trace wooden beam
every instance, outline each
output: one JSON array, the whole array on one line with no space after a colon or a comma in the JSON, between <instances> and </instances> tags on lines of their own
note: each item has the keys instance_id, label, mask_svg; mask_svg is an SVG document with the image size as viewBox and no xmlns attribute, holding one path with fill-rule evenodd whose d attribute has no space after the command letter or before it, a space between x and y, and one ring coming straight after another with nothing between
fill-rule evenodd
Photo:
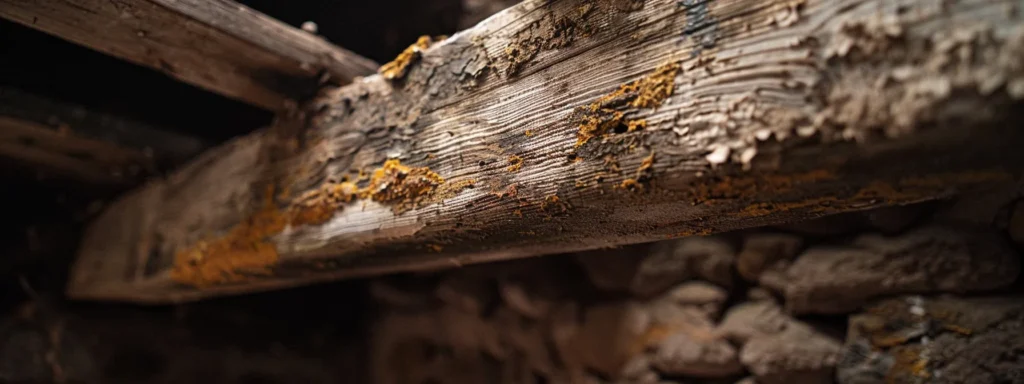
<instances>
[{"instance_id":1,"label":"wooden beam","mask_svg":"<svg viewBox=\"0 0 1024 384\"><path fill-rule=\"evenodd\" d=\"M426 37L383 68L383 74L323 94L272 128L214 149L165 180L155 182L122 198L93 223L84 240L70 284L70 295L79 298L163 302L272 289L340 278L436 268L712 233L936 198L1020 177L1023 164L1020 98L1024 97L1024 25L1017 1L823 0L789 1L562 0L524 2L440 43Z\"/></svg>"},{"instance_id":2,"label":"wooden beam","mask_svg":"<svg viewBox=\"0 0 1024 384\"><path fill-rule=\"evenodd\" d=\"M308 97L325 78L341 84L350 82L354 77L372 74L378 65L370 60L333 45L323 39L292 27L235 2L225 0L0 0L0 17L37 29L58 37L134 63L154 69L177 79L223 95L271 110L281 110L287 101Z\"/></svg>"},{"instance_id":3,"label":"wooden beam","mask_svg":"<svg viewBox=\"0 0 1024 384\"><path fill-rule=\"evenodd\" d=\"M39 171L55 174L61 178L83 181L90 184L126 187L136 185L139 181L183 163L210 146L205 142L138 122L91 111L81 107L54 101L14 89L0 87L0 155Z\"/></svg>"}]
</instances>

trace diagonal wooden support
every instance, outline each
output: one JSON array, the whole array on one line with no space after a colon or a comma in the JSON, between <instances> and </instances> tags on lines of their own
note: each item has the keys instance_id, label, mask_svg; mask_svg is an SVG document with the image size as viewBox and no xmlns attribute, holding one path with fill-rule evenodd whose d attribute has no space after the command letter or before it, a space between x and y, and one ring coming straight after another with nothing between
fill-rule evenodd
<instances>
[{"instance_id":1,"label":"diagonal wooden support","mask_svg":"<svg viewBox=\"0 0 1024 384\"><path fill-rule=\"evenodd\" d=\"M200 139L171 132L136 121L112 116L6 87L0 87L0 157L12 160L25 168L57 174L61 179L76 180L94 186L103 186L123 189L137 185L148 177L185 162L211 146Z\"/></svg>"},{"instance_id":2,"label":"diagonal wooden support","mask_svg":"<svg viewBox=\"0 0 1024 384\"><path fill-rule=\"evenodd\" d=\"M154 69L177 79L229 97L271 110L281 110L287 101L300 99L312 94L323 79L346 85L355 77L371 74L378 67L374 62L235 2L225 0L0 0L0 17L128 61Z\"/></svg>"},{"instance_id":3,"label":"diagonal wooden support","mask_svg":"<svg viewBox=\"0 0 1024 384\"><path fill-rule=\"evenodd\" d=\"M562 0L524 2L440 43L425 37L374 76L344 87L331 89L269 129L214 149L173 175L126 195L94 222L83 242L68 292L76 298L168 302L286 287L333 279L426 269L696 235L944 197L962 190L1018 179L1023 166L1020 98L1024 97L1024 23L1016 1L826 0L777 1Z\"/></svg>"}]
</instances>

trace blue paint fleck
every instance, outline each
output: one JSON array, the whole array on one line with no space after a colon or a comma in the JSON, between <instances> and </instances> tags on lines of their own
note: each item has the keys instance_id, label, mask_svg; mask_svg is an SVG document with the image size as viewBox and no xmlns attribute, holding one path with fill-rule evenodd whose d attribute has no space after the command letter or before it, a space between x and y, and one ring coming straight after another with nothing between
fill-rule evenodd
<instances>
[{"instance_id":1,"label":"blue paint fleck","mask_svg":"<svg viewBox=\"0 0 1024 384\"><path fill-rule=\"evenodd\" d=\"M693 56L700 54L703 49L709 49L715 46L719 35L718 28L718 21L710 13L709 4L714 0L679 0L677 4L685 9L686 22L683 34L694 42Z\"/></svg>"}]
</instances>

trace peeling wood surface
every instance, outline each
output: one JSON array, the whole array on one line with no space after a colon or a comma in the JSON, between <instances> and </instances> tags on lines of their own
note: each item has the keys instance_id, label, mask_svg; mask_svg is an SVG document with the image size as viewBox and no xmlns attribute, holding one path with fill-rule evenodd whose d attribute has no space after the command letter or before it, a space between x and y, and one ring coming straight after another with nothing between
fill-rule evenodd
<instances>
[{"instance_id":1,"label":"peeling wood surface","mask_svg":"<svg viewBox=\"0 0 1024 384\"><path fill-rule=\"evenodd\" d=\"M1020 100L1024 95L1024 23L1018 1L747 0L715 1L526 1L390 67L404 68L391 79L374 76L344 87L330 89L268 130L214 149L176 173L125 196L93 223L84 240L68 292L78 298L151 302L183 301L350 277L436 268L704 234L931 199L1021 176ZM407 172L390 172L386 160L398 160ZM417 172L437 178L404 178Z\"/></svg>"},{"instance_id":2,"label":"peeling wood surface","mask_svg":"<svg viewBox=\"0 0 1024 384\"><path fill-rule=\"evenodd\" d=\"M356 77L373 73L377 65L370 60L333 45L318 37L292 27L235 2L225 0L4 0L0 4L1 17L122 59L154 69L175 78L220 94L271 110L282 109L286 100L303 98L310 95L325 77L343 85Z\"/></svg>"},{"instance_id":3,"label":"peeling wood surface","mask_svg":"<svg viewBox=\"0 0 1024 384\"><path fill-rule=\"evenodd\" d=\"M208 148L208 144L196 138L185 136L141 123L90 111L83 108L54 101L10 88L0 88L0 155L40 171L57 173L62 178L76 179L92 184L128 187L147 177L182 163Z\"/></svg>"}]
</instances>

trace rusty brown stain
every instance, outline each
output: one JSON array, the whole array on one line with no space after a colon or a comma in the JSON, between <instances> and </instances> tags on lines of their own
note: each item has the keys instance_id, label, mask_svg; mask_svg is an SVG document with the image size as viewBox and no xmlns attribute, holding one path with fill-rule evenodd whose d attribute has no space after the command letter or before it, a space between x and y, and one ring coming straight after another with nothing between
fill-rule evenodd
<instances>
[{"instance_id":1,"label":"rusty brown stain","mask_svg":"<svg viewBox=\"0 0 1024 384\"><path fill-rule=\"evenodd\" d=\"M622 181L617 187L623 189L631 191L642 191L644 187L642 184L635 179L631 178L627 178Z\"/></svg>"},{"instance_id":2,"label":"rusty brown stain","mask_svg":"<svg viewBox=\"0 0 1024 384\"><path fill-rule=\"evenodd\" d=\"M895 184L883 181L873 181L860 188L854 193L846 197L834 196L817 197L795 201L767 202L753 203L730 215L736 217L758 217L777 213L810 208L810 212L837 212L865 204L893 204L914 202L934 195L935 190L948 187L1012 180L1012 175L1004 171L982 170L984 171L969 171L940 174L923 177L905 177ZM777 192L786 192L792 187L791 183L768 182L764 185L778 187ZM799 182L823 181L829 178L817 179L804 174ZM756 193L766 188L741 188L746 191ZM734 195L729 198L742 198L753 195Z\"/></svg>"},{"instance_id":3,"label":"rusty brown stain","mask_svg":"<svg viewBox=\"0 0 1024 384\"><path fill-rule=\"evenodd\" d=\"M691 192L694 204L712 204L733 199L744 198L755 198L766 193L776 194L792 190L796 185L834 180L836 176L832 171L824 170L815 170L806 172L790 174L767 174L732 176L723 176L711 179L707 179L696 184Z\"/></svg>"}]
</instances>

